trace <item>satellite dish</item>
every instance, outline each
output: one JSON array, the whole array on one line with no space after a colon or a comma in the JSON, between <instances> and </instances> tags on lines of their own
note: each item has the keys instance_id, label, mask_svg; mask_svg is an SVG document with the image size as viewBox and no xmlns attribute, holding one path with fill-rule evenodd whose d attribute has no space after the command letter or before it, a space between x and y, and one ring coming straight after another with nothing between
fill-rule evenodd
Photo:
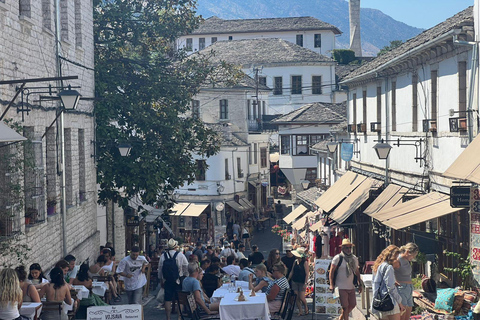
<instances>
[{"instance_id":1,"label":"satellite dish","mask_svg":"<svg viewBox=\"0 0 480 320\"><path fill-rule=\"evenodd\" d=\"M223 211L224 209L224 203L220 202L218 202L217 204L216 202L215 209L218 211Z\"/></svg>"}]
</instances>

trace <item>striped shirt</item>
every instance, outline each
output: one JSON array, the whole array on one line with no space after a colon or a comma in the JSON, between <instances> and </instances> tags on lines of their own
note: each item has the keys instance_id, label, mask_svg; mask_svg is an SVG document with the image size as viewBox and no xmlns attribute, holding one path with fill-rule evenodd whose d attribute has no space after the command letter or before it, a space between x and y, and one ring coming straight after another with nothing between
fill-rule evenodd
<instances>
[{"instance_id":1,"label":"striped shirt","mask_svg":"<svg viewBox=\"0 0 480 320\"><path fill-rule=\"evenodd\" d=\"M285 278L287 277L283 277L279 279L277 279L271 283L269 285L267 288L266 293L268 296L273 285L277 284L280 289L280 290L274 300L283 300L285 294L288 289L290 289L290 287L287 279Z\"/></svg>"}]
</instances>

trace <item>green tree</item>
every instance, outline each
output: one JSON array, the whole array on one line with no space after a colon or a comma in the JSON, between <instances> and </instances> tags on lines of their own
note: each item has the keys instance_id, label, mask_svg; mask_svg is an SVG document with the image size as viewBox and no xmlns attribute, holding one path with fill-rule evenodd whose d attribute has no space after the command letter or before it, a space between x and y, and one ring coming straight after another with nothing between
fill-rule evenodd
<instances>
[{"instance_id":1,"label":"green tree","mask_svg":"<svg viewBox=\"0 0 480 320\"><path fill-rule=\"evenodd\" d=\"M345 49L333 49L332 52L333 59L339 63L339 64L344 65L348 64L356 60L355 56L355 52L353 50Z\"/></svg>"},{"instance_id":2,"label":"green tree","mask_svg":"<svg viewBox=\"0 0 480 320\"><path fill-rule=\"evenodd\" d=\"M96 127L97 180L100 186L99 203L105 203L110 199L123 207L127 206L129 197L140 196L144 204L165 204L173 190L185 182L194 180L196 168L193 154L208 157L218 152L218 141L216 133L207 128L200 120L187 116L192 98L218 68L210 67L207 56L195 55L187 59L185 53L174 50L172 45L179 36L194 31L201 19L195 13L195 0L158 0L154 1L132 0L112 1L94 0L95 74L97 100L95 105ZM117 147L119 142L126 142L132 145L131 154L121 158Z\"/></svg>"},{"instance_id":3,"label":"green tree","mask_svg":"<svg viewBox=\"0 0 480 320\"><path fill-rule=\"evenodd\" d=\"M388 46L383 47L378 53L377 56L379 56L398 47L403 44L403 41L401 40L392 40L394 41L390 41L390 45Z\"/></svg>"}]
</instances>

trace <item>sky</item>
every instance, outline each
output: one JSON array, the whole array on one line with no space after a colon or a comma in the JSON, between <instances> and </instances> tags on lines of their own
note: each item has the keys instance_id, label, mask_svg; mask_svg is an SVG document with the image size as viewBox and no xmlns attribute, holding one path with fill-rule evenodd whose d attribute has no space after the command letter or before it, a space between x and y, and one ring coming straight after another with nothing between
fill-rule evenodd
<instances>
[{"instance_id":1,"label":"sky","mask_svg":"<svg viewBox=\"0 0 480 320\"><path fill-rule=\"evenodd\" d=\"M361 0L360 3L362 8L372 8L380 10L394 19L405 23L411 26L427 29L443 21L457 13L474 4L474 0Z\"/></svg>"}]
</instances>

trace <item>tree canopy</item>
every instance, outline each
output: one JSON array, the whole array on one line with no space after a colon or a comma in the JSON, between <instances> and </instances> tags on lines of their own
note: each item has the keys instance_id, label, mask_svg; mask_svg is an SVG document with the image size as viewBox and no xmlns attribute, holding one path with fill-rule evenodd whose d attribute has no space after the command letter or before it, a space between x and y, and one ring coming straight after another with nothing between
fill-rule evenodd
<instances>
[{"instance_id":1,"label":"tree canopy","mask_svg":"<svg viewBox=\"0 0 480 320\"><path fill-rule=\"evenodd\" d=\"M377 56L379 56L398 47L403 44L403 41L401 40L392 40L394 41L390 41L390 45L388 46L383 47L378 53Z\"/></svg>"},{"instance_id":2,"label":"tree canopy","mask_svg":"<svg viewBox=\"0 0 480 320\"><path fill-rule=\"evenodd\" d=\"M145 204L163 204L172 192L186 181L194 181L196 166L193 154L208 157L218 152L218 140L215 133L206 127L200 120L185 115L190 108L191 100L215 68L209 66L207 58L200 56L186 58L185 54L174 49L173 44L179 36L193 31L202 19L195 13L195 0L157 0L153 1L133 0L112 1L94 0L94 35L95 39L96 134L97 180L100 186L99 203L105 203L110 199L123 207L127 206L129 197L139 196ZM129 143L132 147L130 156L121 157L117 145L123 142Z\"/></svg>"}]
</instances>

